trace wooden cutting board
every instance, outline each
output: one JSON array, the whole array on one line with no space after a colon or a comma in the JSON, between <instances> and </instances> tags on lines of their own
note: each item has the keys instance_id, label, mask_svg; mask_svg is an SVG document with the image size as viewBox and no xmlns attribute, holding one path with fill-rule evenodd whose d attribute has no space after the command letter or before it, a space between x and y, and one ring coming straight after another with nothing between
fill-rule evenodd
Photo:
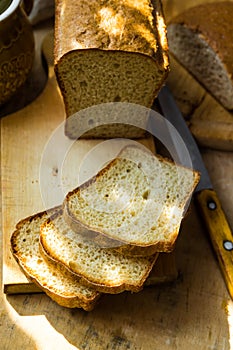
<instances>
[{"instance_id":1,"label":"wooden cutting board","mask_svg":"<svg viewBox=\"0 0 233 350\"><path fill-rule=\"evenodd\" d=\"M43 51L49 67L47 84L41 95L32 103L23 109L1 119L1 151L2 215L3 245L3 284L5 293L39 292L38 288L28 281L20 270L10 252L10 237L18 221L26 217L50 207L61 204L61 198L56 196L57 192L61 193L61 186L64 194L77 186L77 170L81 167L83 173L82 181L94 174L99 165L98 158L98 153L110 160L127 141L121 140L115 141L113 147L106 146L104 140L80 140L73 142L66 158L62 176L62 182L58 181L60 171L56 156L47 163L43 163L42 156L47 150L46 145L56 134L57 127L61 127L65 117L64 105L55 78L53 68L53 54L52 49L53 37L51 32L43 41ZM161 254L152 275L151 283L158 283L170 280L178 277L173 254ZM154 143L152 138L140 140L146 146L154 152ZM40 176L45 168L49 177L47 182L40 181ZM96 153L96 164L90 156L90 150Z\"/></svg>"}]
</instances>

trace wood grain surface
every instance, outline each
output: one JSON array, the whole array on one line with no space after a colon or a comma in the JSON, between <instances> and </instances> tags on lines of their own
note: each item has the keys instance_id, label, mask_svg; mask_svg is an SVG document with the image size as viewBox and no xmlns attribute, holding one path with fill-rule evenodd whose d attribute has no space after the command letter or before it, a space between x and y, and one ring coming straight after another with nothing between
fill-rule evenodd
<instances>
[{"instance_id":1,"label":"wood grain surface","mask_svg":"<svg viewBox=\"0 0 233 350\"><path fill-rule=\"evenodd\" d=\"M53 32L51 31L44 39L42 49L44 56L47 61L49 74L46 86L40 97L24 108L2 119L1 124L1 165L2 199L3 260L3 288L5 293L39 292L40 290L32 283L28 281L13 258L10 249L10 237L13 232L18 221L36 213L62 204L65 194L94 175L108 161L114 158L123 146L137 141L120 139L112 140L79 140L75 142L67 139L64 134L64 127L65 113L62 99L57 86L53 68ZM177 277L176 266L174 266L174 258L164 254L159 258L159 263L153 271L148 283L152 284L167 281ZM155 153L155 145L152 137L139 141ZM51 140L56 143L50 156L51 150L48 145ZM49 159L44 160L45 154L49 154ZM59 151L62 156L60 168Z\"/></svg>"},{"instance_id":2,"label":"wood grain surface","mask_svg":"<svg viewBox=\"0 0 233 350\"><path fill-rule=\"evenodd\" d=\"M192 202L190 213L183 222L175 253L179 276L175 282L145 288L143 292L135 294L125 293L117 295L106 295L93 312L88 313L77 309L71 310L59 306L43 294L1 295L0 312L0 348L4 350L12 349L67 350L73 349L84 350L127 350L165 350L170 349L191 350L229 350L233 349L233 303L228 294L205 229L196 208ZM34 126L33 142L30 146L25 161L30 162L39 158L41 154L35 154L34 150L39 144L42 150L45 141L64 114L61 104L50 105L50 100L57 101L59 95L57 91L47 93L55 84L54 78L49 81L42 94L34 101L37 115L30 119L29 106L24 111L25 120L20 122L14 115L9 117L14 119L14 124L8 132L12 136L16 131L23 141L27 141L28 129ZM31 213L32 209L36 211L41 209L42 204L38 186L38 169L29 170L33 177L29 179L20 175L26 164L18 164L12 173L8 167L8 178L4 178L2 189L6 194L10 181L14 181L18 196L9 208L5 208L2 225L7 225L12 219L13 211L15 221ZM233 226L233 177L233 153L203 147L202 152L213 183L232 228ZM166 17L179 12L183 9L201 1L163 0ZM24 150L17 141L13 145L16 165ZM44 139L36 138L43 131ZM53 119L46 122L48 116L53 115ZM18 200L21 204L20 209L16 209ZM25 198L25 181L27 185L27 194ZM32 199L32 195L38 199L37 203ZM52 24L45 29L51 30ZM53 74L51 69L49 75Z\"/></svg>"}]
</instances>

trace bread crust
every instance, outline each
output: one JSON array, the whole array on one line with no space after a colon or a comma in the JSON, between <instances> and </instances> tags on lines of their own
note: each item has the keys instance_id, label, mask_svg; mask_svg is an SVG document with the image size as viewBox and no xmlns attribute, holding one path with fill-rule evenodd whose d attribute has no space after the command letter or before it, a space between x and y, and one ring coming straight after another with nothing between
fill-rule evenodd
<instances>
[{"instance_id":1,"label":"bread crust","mask_svg":"<svg viewBox=\"0 0 233 350\"><path fill-rule=\"evenodd\" d=\"M50 287L44 283L41 283L37 271L31 268L27 264L27 262L18 246L18 237L21 233L21 229L26 225L30 224L30 222L38 219L40 220L44 218L45 221L49 215L53 215L61 211L61 207L59 206L56 207L47 211L40 212L23 219L17 223L15 230L12 234L10 240L11 246L11 250L12 254L19 266L22 272L24 273L28 280L35 284L53 300L60 305L65 307L72 308L82 308L86 311L92 311L101 294L95 291L92 296L93 297L87 298L82 294L82 295L77 292L76 293L72 293L65 291L60 291L56 288ZM48 265L54 265L54 262L50 261ZM74 276L74 282L78 278ZM39 240L39 234L38 237Z\"/></svg>"},{"instance_id":2,"label":"bread crust","mask_svg":"<svg viewBox=\"0 0 233 350\"><path fill-rule=\"evenodd\" d=\"M72 213L69 207L69 200L74 195L94 184L97 178L105 174L116 162L125 149L130 148L137 149L139 146L133 145L124 147L116 158L106 165L103 169L99 171L97 175L88 180L84 183L67 194L63 203L63 215L64 219L71 228L74 231L95 242L99 246L111 248L124 255L143 257L152 255L158 252L164 252L168 253L173 251L176 239L179 233L179 229L175 229L172 235L169 236L169 240L159 240L150 244L138 242L136 243L130 242L130 243L122 239L117 239L111 236L111 233L107 233L99 228L92 227L82 222L75 217L74 213ZM193 171L194 178L192 192L198 184L201 175L196 171ZM172 160L156 154L156 157L162 162L174 164ZM187 201L189 194L187 194Z\"/></svg>"},{"instance_id":3,"label":"bread crust","mask_svg":"<svg viewBox=\"0 0 233 350\"><path fill-rule=\"evenodd\" d=\"M164 17L161 0L145 0L136 5L133 0L131 6L124 1L110 0L102 3L98 0L86 1L82 0L77 2L68 3L68 1L56 0L55 21L54 61L56 65L63 55L74 50L94 49L99 50L139 53L150 57L166 71L169 65L168 58L168 47L165 26L162 22ZM104 21L107 15L115 17L115 21L108 26ZM160 21L160 27L158 27L158 21ZM135 27L135 23L141 24Z\"/></svg>"}]
</instances>

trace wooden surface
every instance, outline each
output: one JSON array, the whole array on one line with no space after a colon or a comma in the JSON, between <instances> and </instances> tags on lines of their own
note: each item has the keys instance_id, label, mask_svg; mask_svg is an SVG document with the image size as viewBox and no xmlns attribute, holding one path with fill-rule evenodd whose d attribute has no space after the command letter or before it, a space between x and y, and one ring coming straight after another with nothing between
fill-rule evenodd
<instances>
[{"instance_id":1,"label":"wooden surface","mask_svg":"<svg viewBox=\"0 0 233 350\"><path fill-rule=\"evenodd\" d=\"M136 141L119 139L115 140L80 140L76 142L67 139L64 134L64 124L65 116L62 98L59 92L54 74L52 62L53 33L51 30L43 41L43 54L48 63L49 75L46 87L39 98L26 107L2 119L1 124L1 169L2 191L2 220L3 242L3 287L5 294L13 293L36 292L40 291L34 284L29 282L19 268L12 256L10 249L10 237L18 221L33 214L62 204L65 194L92 176L108 161L115 157L123 146ZM174 258L165 254L160 257L159 262L156 266L150 279L149 283L162 282L176 278L177 276ZM53 148L51 157L48 144L51 140L59 145L64 144L63 152L60 147L60 154L67 153L61 160L61 168L59 168L59 159L58 150ZM155 152L154 138L150 137L139 141L153 152ZM49 160L44 161L42 155L49 155ZM41 107L45 106L45 111Z\"/></svg>"},{"instance_id":2,"label":"wooden surface","mask_svg":"<svg viewBox=\"0 0 233 350\"><path fill-rule=\"evenodd\" d=\"M71 349L88 350L109 349L124 350L177 349L181 350L192 349L233 349L233 304L228 294L204 227L193 202L190 215L184 220L176 248L176 259L179 272L179 277L176 282L158 286L145 288L143 292L137 294L123 293L116 296L106 295L93 312L89 313L79 310L71 310L60 307L43 294L1 295L0 313L1 319L0 325L1 349L42 349ZM232 210L233 196L233 153L206 149L202 149L203 155L214 185L230 223L233 228L233 214ZM60 119L64 111L54 104L51 111L49 101L57 98L57 92L53 92L42 104L42 95L35 101L38 115L31 120L26 108L24 124L17 122L17 117L11 132L19 131L22 138L27 141L28 119L30 119L30 127L34 124L38 129L38 134L44 129L44 135L50 135L53 129ZM26 165L18 165L18 172L10 175L15 182L16 189L21 193L18 199L22 200L26 180L31 192L39 198L38 185L38 169L32 169L33 179L20 179L20 169ZM18 213L14 206L7 209L3 218L5 223L10 220L13 209L19 219L23 215L31 214L32 202L35 210L40 210L42 202L38 200L37 205L29 194ZM182 8L194 3L194 1L169 0L164 2L166 13L177 12ZM40 155L33 152L38 141L36 132L27 162ZM51 114L55 107L55 117L47 123L45 117ZM15 160L17 164L17 157L25 149L15 149ZM3 184L2 191L6 191L9 184L6 178ZM54 84L54 80L50 79L50 84ZM41 151L43 143L40 139ZM47 95L45 89L43 96Z\"/></svg>"}]
</instances>

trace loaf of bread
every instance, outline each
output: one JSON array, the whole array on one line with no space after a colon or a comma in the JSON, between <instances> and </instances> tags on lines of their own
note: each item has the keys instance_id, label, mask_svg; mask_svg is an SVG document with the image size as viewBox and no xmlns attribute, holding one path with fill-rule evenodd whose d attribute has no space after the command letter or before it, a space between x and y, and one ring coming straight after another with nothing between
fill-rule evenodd
<instances>
[{"instance_id":1,"label":"loaf of bread","mask_svg":"<svg viewBox=\"0 0 233 350\"><path fill-rule=\"evenodd\" d=\"M81 136L92 137L139 137L144 136L145 130L134 127L124 126L127 122L120 125L116 122L111 125L104 125L92 128L93 121L92 117L79 121L79 118L68 118L78 112L89 107L109 102L129 102L151 108L153 102L164 82L167 76L169 68L166 29L160 0L143 0L139 1L129 0L110 0L106 1L92 0L66 1L56 0L55 26L54 66L57 79L64 101L67 118L65 133L72 138L80 137L80 123L87 131Z\"/></svg>"},{"instance_id":2,"label":"loaf of bread","mask_svg":"<svg viewBox=\"0 0 233 350\"><path fill-rule=\"evenodd\" d=\"M117 157L107 165L95 176L88 181L67 194L63 207L63 214L66 221L74 231L85 234L94 241L99 245L112 247L125 255L145 256L159 252L169 252L173 250L183 216L193 191L199 180L199 173L190 169L179 166L173 162L151 152L143 146L137 145L125 146Z\"/></svg>"},{"instance_id":3,"label":"loaf of bread","mask_svg":"<svg viewBox=\"0 0 233 350\"><path fill-rule=\"evenodd\" d=\"M16 228L11 237L11 248L13 255L27 278L33 282L52 299L60 305L71 308L82 308L87 311L91 311L95 305L101 294L92 288L85 286L80 282L80 278L70 272L61 265L57 264L52 260L48 262L43 256L40 251L39 246L40 226L48 219L50 215L55 213L58 209L48 212L42 212L24 219L17 224Z\"/></svg>"},{"instance_id":4,"label":"loaf of bread","mask_svg":"<svg viewBox=\"0 0 233 350\"><path fill-rule=\"evenodd\" d=\"M232 41L233 25L232 17L233 9L233 2L229 1L220 2L206 3L188 9L171 20L168 25L168 41L170 51L185 68L227 109L233 109L233 39Z\"/></svg>"},{"instance_id":5,"label":"loaf of bread","mask_svg":"<svg viewBox=\"0 0 233 350\"><path fill-rule=\"evenodd\" d=\"M149 257L141 258L130 257L124 256L107 247L107 249L98 247L90 240L84 240L82 236L73 231L66 223L61 212L48 219L41 227L40 238L41 249L46 257L55 261L64 266L73 273L82 278L82 283L94 288L101 292L114 294L122 292L126 290L134 292L140 291L154 264L157 258L158 254Z\"/></svg>"}]
</instances>

